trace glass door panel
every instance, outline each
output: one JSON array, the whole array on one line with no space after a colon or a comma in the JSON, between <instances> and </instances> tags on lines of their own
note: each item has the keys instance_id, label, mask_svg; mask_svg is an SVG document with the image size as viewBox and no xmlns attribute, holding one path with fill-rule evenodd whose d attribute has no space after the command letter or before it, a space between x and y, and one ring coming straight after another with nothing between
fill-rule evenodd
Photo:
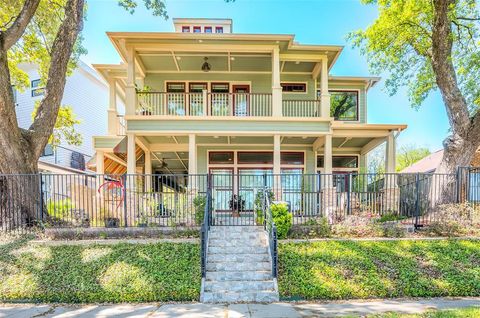
<instances>
[{"instance_id":1,"label":"glass door panel","mask_svg":"<svg viewBox=\"0 0 480 318\"><path fill-rule=\"evenodd\" d=\"M249 116L249 108L250 86L248 85L233 85L234 112L234 116L238 116L242 117Z\"/></svg>"},{"instance_id":2,"label":"glass door panel","mask_svg":"<svg viewBox=\"0 0 480 318\"><path fill-rule=\"evenodd\" d=\"M210 170L211 175L213 206L215 211L230 211L229 203L232 198L234 193L233 182L233 169L228 169L219 168Z\"/></svg>"},{"instance_id":3,"label":"glass door panel","mask_svg":"<svg viewBox=\"0 0 480 318\"><path fill-rule=\"evenodd\" d=\"M189 95L188 93L189 101L189 114L192 116L200 116L204 115L203 90L207 90L207 83L189 83Z\"/></svg>"},{"instance_id":4,"label":"glass door panel","mask_svg":"<svg viewBox=\"0 0 480 318\"><path fill-rule=\"evenodd\" d=\"M239 169L238 181L239 197L245 202L244 207L244 211L254 211L255 207L255 199L259 191L262 191L264 186L268 188L272 189L273 183L273 173L272 169Z\"/></svg>"}]
</instances>

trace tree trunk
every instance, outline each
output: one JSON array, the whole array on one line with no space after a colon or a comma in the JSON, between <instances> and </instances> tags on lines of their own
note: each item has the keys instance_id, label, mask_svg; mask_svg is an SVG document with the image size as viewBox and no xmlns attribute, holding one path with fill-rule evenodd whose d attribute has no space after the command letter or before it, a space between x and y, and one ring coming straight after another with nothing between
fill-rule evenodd
<instances>
[{"instance_id":1,"label":"tree trunk","mask_svg":"<svg viewBox=\"0 0 480 318\"><path fill-rule=\"evenodd\" d=\"M35 13L40 0L26 0L22 9L12 25L5 31L0 31L0 228L11 229L33 224L35 220L42 220L44 213L41 191L41 180L38 174L37 162L53 131L63 95L68 65L77 37L83 26L83 20L84 0L67 0L65 7L65 16L52 45L50 65L47 78L45 96L40 103L34 121L27 131L18 127L7 56L8 50L20 39Z\"/></svg>"}]
</instances>

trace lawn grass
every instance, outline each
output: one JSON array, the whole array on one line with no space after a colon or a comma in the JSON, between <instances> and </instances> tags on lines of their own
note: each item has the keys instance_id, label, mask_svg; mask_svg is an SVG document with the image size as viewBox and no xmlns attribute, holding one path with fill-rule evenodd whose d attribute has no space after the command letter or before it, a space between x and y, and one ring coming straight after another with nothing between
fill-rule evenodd
<instances>
[{"instance_id":1,"label":"lawn grass","mask_svg":"<svg viewBox=\"0 0 480 318\"><path fill-rule=\"evenodd\" d=\"M24 301L47 302L81 303L118 302L181 301L194 301L199 299L201 277L199 244L180 243L130 244L122 243L111 245L71 245L55 246L33 245L26 240L16 240L12 242L0 244L0 301Z\"/></svg>"},{"instance_id":2,"label":"lawn grass","mask_svg":"<svg viewBox=\"0 0 480 318\"><path fill-rule=\"evenodd\" d=\"M480 240L449 240L417 241L411 240L389 241L325 241L279 244L279 290L282 299L302 300L325 299L352 299L410 297L469 296L480 296Z\"/></svg>"},{"instance_id":3,"label":"lawn grass","mask_svg":"<svg viewBox=\"0 0 480 318\"><path fill-rule=\"evenodd\" d=\"M468 308L456 309L436 311L431 311L420 314L403 314L391 313L376 315L366 316L369 318L475 318L480 317L480 308L476 307L472 307Z\"/></svg>"}]
</instances>

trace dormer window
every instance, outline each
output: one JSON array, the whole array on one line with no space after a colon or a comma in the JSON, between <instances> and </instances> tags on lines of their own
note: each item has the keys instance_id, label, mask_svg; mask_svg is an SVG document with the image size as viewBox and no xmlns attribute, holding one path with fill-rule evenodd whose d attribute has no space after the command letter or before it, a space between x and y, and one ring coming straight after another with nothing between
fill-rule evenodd
<instances>
[{"instance_id":1,"label":"dormer window","mask_svg":"<svg viewBox=\"0 0 480 318\"><path fill-rule=\"evenodd\" d=\"M210 26L205 26L204 29L204 33L212 33L212 27Z\"/></svg>"},{"instance_id":2,"label":"dormer window","mask_svg":"<svg viewBox=\"0 0 480 318\"><path fill-rule=\"evenodd\" d=\"M201 33L201 27L199 26L194 26L193 29L193 33Z\"/></svg>"},{"instance_id":3,"label":"dormer window","mask_svg":"<svg viewBox=\"0 0 480 318\"><path fill-rule=\"evenodd\" d=\"M182 29L182 33L189 33L190 31L190 26L183 26Z\"/></svg>"},{"instance_id":4,"label":"dormer window","mask_svg":"<svg viewBox=\"0 0 480 318\"><path fill-rule=\"evenodd\" d=\"M215 29L215 33L223 33L223 27L219 26L218 25Z\"/></svg>"}]
</instances>

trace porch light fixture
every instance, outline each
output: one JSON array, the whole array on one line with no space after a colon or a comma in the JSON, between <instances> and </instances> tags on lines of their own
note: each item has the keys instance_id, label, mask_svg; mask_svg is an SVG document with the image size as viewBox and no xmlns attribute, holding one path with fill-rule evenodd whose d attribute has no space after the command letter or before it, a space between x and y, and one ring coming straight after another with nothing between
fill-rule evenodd
<instances>
[{"instance_id":1,"label":"porch light fixture","mask_svg":"<svg viewBox=\"0 0 480 318\"><path fill-rule=\"evenodd\" d=\"M204 61L205 61L202 66L201 68L203 70L201 71L208 72L211 70L211 65L207 62L208 60L207 56L206 58L205 56Z\"/></svg>"}]
</instances>

